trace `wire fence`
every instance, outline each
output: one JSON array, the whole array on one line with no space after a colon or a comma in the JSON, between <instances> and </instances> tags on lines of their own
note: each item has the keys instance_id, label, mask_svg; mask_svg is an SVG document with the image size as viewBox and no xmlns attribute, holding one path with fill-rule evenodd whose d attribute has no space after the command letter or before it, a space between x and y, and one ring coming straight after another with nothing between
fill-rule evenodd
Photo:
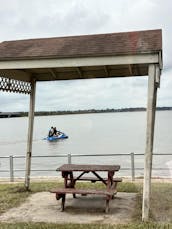
<instances>
[{"instance_id":1,"label":"wire fence","mask_svg":"<svg viewBox=\"0 0 172 229\"><path fill-rule=\"evenodd\" d=\"M142 171L142 173L144 169L143 166L138 166L136 162L136 157L142 157L143 159L144 154L135 153L131 152L133 153L125 154L70 154L59 155L61 154L55 155L36 155L32 156L32 160L37 159L38 161L35 166L33 162L31 172L32 173L36 172L38 174L34 176L39 176L42 172L49 174L48 172L55 172L56 169L50 163L50 161L53 162L56 167L59 165L69 163L67 164L76 163L75 160L78 157L81 165L81 158L83 158L85 164L85 158L89 158L89 164L93 163L94 164L95 160L91 159L96 157L96 161L97 163L97 158L106 157L106 164L107 162L107 158L110 158L110 161L114 157L119 157L121 161L126 161L128 162L126 166L122 165L120 171L127 171L126 174L130 177L133 182L137 176L138 176L137 171ZM18 175L17 178L22 178L21 173L25 172L25 168L21 168L21 164L25 166L25 161L26 157L24 156L17 156L12 155L8 156L0 156L0 177L4 177L9 178L9 181L13 182L16 177L16 173L19 173L19 177ZM163 171L169 171L168 175L172 176L171 171L172 173L172 162L170 165L171 167L167 166L163 167L152 167L152 170ZM159 156L164 159L164 157L171 156L172 158L172 154L153 154L153 156ZM5 160L5 167L4 165L2 169L1 162L3 160ZM41 162L42 158L46 160L46 162L42 164ZM17 163L16 162L22 158L22 163ZM105 163L105 160L102 161ZM59 159L61 159L60 163ZM15 161L16 163L14 163L14 159ZM121 158L124 157L124 159ZM113 164L115 163L110 163ZM43 167L40 166L42 165Z\"/></svg>"}]
</instances>

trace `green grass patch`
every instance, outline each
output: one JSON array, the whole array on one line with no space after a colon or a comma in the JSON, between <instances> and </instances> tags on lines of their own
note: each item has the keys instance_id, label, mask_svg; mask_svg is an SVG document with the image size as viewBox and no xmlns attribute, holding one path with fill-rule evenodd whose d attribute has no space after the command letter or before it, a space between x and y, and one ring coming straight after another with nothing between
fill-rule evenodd
<instances>
[{"instance_id":1,"label":"green grass patch","mask_svg":"<svg viewBox=\"0 0 172 229\"><path fill-rule=\"evenodd\" d=\"M120 182L117 187L119 193L120 192L124 192L133 193L131 192L137 193L139 191L139 187L133 183L129 182ZM82 182L78 182L76 185L77 188L82 188L80 189L84 188L82 189L86 188L91 189L91 188L96 189L94 188L99 189L105 189L105 185L101 183L97 182L98 183Z\"/></svg>"},{"instance_id":2,"label":"green grass patch","mask_svg":"<svg viewBox=\"0 0 172 229\"><path fill-rule=\"evenodd\" d=\"M105 225L87 224L58 224L40 223L24 223L8 224L4 223L6 224L0 224L0 228L3 229L170 229L172 228L172 224L165 224L147 223L134 224L122 225Z\"/></svg>"},{"instance_id":3,"label":"green grass patch","mask_svg":"<svg viewBox=\"0 0 172 229\"><path fill-rule=\"evenodd\" d=\"M19 192L18 190L19 190L16 185L0 185L0 214L4 213L6 211L10 208L17 206L23 202L29 195L29 193L27 192ZM16 189L16 187L17 188L17 192Z\"/></svg>"},{"instance_id":4,"label":"green grass patch","mask_svg":"<svg viewBox=\"0 0 172 229\"><path fill-rule=\"evenodd\" d=\"M48 191L52 188L59 186L59 187L63 185L62 183L50 182L40 182L38 183L31 183L31 191L26 191L23 184L0 184L0 214L4 213L4 212L13 207L19 206L21 203L25 201L28 196L36 192L47 191Z\"/></svg>"},{"instance_id":5,"label":"green grass patch","mask_svg":"<svg viewBox=\"0 0 172 229\"><path fill-rule=\"evenodd\" d=\"M106 225L81 225L69 224L61 225L41 223L22 223L10 224L0 223L0 228L5 228L9 229L11 228L16 229L24 228L28 229L33 228L56 228L63 229L67 228L78 229L82 228L84 229L88 228L89 229L95 228L96 229L100 228L103 229L119 229L124 228L128 229L132 228L133 229L137 228L138 229L146 228L150 229L152 228L159 229L161 228L168 229L172 228L172 207L171 209L172 197L171 193L172 187L172 183L156 183L152 184L151 207L151 219L152 223L146 224L141 223L142 199L142 184L140 183L123 182L118 184L118 192L134 192L138 193L136 202L135 211L133 217L133 224L112 226ZM10 208L18 206L25 201L28 196L32 194L37 192L48 191L54 188L59 187L63 187L63 182L32 182L30 187L32 191L25 191L23 184L0 184L0 215L6 211ZM90 182L78 182L77 185L78 188L88 188L92 187L94 188L101 189L105 186L99 183L90 184ZM160 224L155 223L159 222ZM163 224L168 223L170 224Z\"/></svg>"},{"instance_id":6,"label":"green grass patch","mask_svg":"<svg viewBox=\"0 0 172 229\"><path fill-rule=\"evenodd\" d=\"M26 200L27 197L32 194L37 192L48 191L54 188L61 187L63 187L63 182L32 182L30 186L31 191L26 191L23 185L24 184L0 184L0 214L4 213L6 211L10 208L15 207L19 205ZM123 182L118 185L118 191L133 192L138 192L138 186L133 183L125 183ZM79 188L94 188L101 189L105 187L103 184L96 182L98 183L82 182L78 182L76 186Z\"/></svg>"},{"instance_id":7,"label":"green grass patch","mask_svg":"<svg viewBox=\"0 0 172 229\"><path fill-rule=\"evenodd\" d=\"M166 183L160 184L156 183L152 185L151 205L151 216L152 220L164 222L171 222L172 224L172 183Z\"/></svg>"}]
</instances>

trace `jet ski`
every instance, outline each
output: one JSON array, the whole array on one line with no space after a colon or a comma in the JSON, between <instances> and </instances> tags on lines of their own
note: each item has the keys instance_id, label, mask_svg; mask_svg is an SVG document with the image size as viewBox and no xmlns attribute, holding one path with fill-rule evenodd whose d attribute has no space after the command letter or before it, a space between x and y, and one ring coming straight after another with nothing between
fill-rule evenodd
<instances>
[{"instance_id":1,"label":"jet ski","mask_svg":"<svg viewBox=\"0 0 172 229\"><path fill-rule=\"evenodd\" d=\"M60 132L59 131L57 135L50 136L46 136L48 137L44 138L44 140L53 141L60 139L65 139L69 137L65 134L66 133Z\"/></svg>"}]
</instances>

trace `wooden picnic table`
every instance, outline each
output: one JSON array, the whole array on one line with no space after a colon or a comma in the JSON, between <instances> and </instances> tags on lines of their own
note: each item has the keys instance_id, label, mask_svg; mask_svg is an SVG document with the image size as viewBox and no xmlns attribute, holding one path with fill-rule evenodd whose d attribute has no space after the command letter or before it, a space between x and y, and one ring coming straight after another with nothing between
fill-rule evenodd
<instances>
[{"instance_id":1,"label":"wooden picnic table","mask_svg":"<svg viewBox=\"0 0 172 229\"><path fill-rule=\"evenodd\" d=\"M120 167L119 165L104 165L76 164L65 164L55 170L57 171L61 171L62 176L64 179L64 188L60 188L52 190L51 191L51 192L56 193L56 199L58 200L62 198L62 211L64 210L65 202L65 198L66 194L73 194L74 199L76 196L74 195L78 194L85 195L90 194L101 195L105 195L106 197L106 207L105 211L108 212L109 210L109 203L110 199L112 199L117 192L116 188L119 181L120 182L123 180L120 178L114 178L115 171L119 171ZM86 181L97 182L97 181L101 182L105 185L105 189L103 190L87 189L79 189L75 188L75 185L77 181ZM102 172L106 172L106 176L102 178ZM93 176L84 176L89 173L93 174L91 175Z\"/></svg>"}]
</instances>

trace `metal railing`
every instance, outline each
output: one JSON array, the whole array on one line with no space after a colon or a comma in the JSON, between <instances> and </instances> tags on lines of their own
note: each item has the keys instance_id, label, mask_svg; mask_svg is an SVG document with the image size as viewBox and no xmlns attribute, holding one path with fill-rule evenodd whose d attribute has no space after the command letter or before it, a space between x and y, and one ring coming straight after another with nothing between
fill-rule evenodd
<instances>
[{"instance_id":1,"label":"metal railing","mask_svg":"<svg viewBox=\"0 0 172 229\"><path fill-rule=\"evenodd\" d=\"M125 170L130 171L132 181L135 181L136 175L136 170L143 170L143 167L136 167L135 158L135 156L144 156L144 154L138 153L132 153L134 152L127 154L73 154L57 155L40 155L32 156L32 158L65 158L65 161L62 163L66 163L70 164L72 163L72 159L77 157L81 158L82 157L107 157L126 156L124 157L129 156L130 158L130 167L123 167L119 170ZM14 159L24 159L27 157L23 156L15 156L12 155L8 156L0 156L0 159L5 159L10 161L6 164L9 164L9 169L2 170L0 169L0 174L5 172L9 174L10 183L14 181L14 173L17 172L23 172L26 170L24 169L15 169L14 166ZM55 171L54 169L31 169L31 171L42 172ZM172 172L172 168L155 168L153 166L152 170L168 170L170 169ZM165 156L172 156L172 154L156 154L158 153L152 155ZM0 166L1 168L1 160L0 162Z\"/></svg>"}]
</instances>

